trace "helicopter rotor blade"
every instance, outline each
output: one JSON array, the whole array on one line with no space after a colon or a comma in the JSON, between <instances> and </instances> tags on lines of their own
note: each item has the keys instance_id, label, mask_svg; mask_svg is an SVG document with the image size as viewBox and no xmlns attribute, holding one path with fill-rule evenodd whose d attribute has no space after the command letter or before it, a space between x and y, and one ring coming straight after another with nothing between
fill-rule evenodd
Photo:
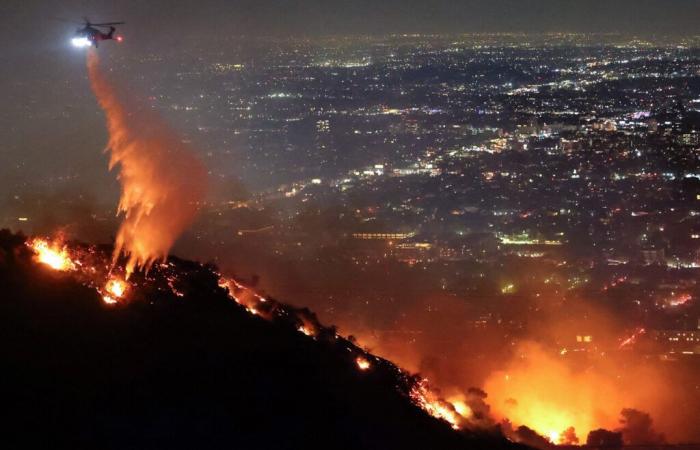
<instances>
[{"instance_id":1,"label":"helicopter rotor blade","mask_svg":"<svg viewBox=\"0 0 700 450\"><path fill-rule=\"evenodd\" d=\"M77 21L75 20L67 19L60 17L52 17L49 19L62 22L69 23L77 25L84 25L84 22Z\"/></svg>"},{"instance_id":2,"label":"helicopter rotor blade","mask_svg":"<svg viewBox=\"0 0 700 450\"><path fill-rule=\"evenodd\" d=\"M125 24L125 22L110 22L106 23L92 23L89 25L96 26L103 26L120 25Z\"/></svg>"}]
</instances>

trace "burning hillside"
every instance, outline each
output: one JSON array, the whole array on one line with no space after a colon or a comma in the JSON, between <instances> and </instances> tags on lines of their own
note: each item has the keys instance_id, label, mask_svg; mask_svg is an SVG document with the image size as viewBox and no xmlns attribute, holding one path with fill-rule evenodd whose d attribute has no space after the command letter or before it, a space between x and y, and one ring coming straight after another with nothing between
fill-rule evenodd
<instances>
[{"instance_id":1,"label":"burning hillside","mask_svg":"<svg viewBox=\"0 0 700 450\"><path fill-rule=\"evenodd\" d=\"M27 240L3 231L0 241L0 278L5 289L2 316L8 368L4 396L19 429L35 428L36 436L14 436L21 439L65 440L82 444L113 443L115 448L139 443L150 447L184 446L227 443L246 448L299 448L304 447L349 448L424 448L505 447L512 446L498 432L469 431L473 405L447 402L423 380L368 352L319 322L310 310L294 308L258 294L239 281L223 276L212 267L173 258L153 266L148 275L138 271L126 281L121 259L113 270L110 249L42 239Z\"/></svg>"},{"instance_id":2,"label":"burning hillside","mask_svg":"<svg viewBox=\"0 0 700 450\"><path fill-rule=\"evenodd\" d=\"M7 288L9 300L2 305L9 352L9 405L16 410L18 430L32 424L46 435L92 446L113 443L115 447L196 447L227 444L245 448L414 448L515 447L511 440L545 449L585 442L605 446L662 443L666 438L654 431L650 415L628 407L630 399L605 376L574 372L535 345L519 348L512 362L502 361L505 371L491 371L480 390L464 379L447 381L437 370L425 369L447 391L443 394L423 376L414 375L360 346L353 337L341 337L335 328L322 325L311 310L283 304L255 290L243 280L223 275L214 267L167 257L172 245L195 218L206 191L206 171L189 147L152 112L124 100L101 71L96 54L88 52L88 71L93 90L105 114L109 136L110 169L116 169L122 190L117 214L123 218L113 247L88 246L55 239L0 235L0 279ZM447 337L450 323L463 341L462 307L446 307L444 320L428 319ZM645 331L642 327L616 345L622 350L634 344ZM471 358L452 358L455 366L478 365ZM379 345L381 354L407 362ZM461 379L464 371L457 367L450 376ZM645 384L639 383L632 388L643 394ZM482 335L468 345L487 341ZM408 362L408 368L425 371ZM401 354L407 345L400 340Z\"/></svg>"}]
</instances>

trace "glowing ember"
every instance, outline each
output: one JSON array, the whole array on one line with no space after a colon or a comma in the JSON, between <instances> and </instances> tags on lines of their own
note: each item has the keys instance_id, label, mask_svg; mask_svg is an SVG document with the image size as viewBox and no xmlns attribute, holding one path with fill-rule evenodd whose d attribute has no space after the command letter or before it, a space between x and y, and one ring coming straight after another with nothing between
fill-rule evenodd
<instances>
[{"instance_id":1,"label":"glowing ember","mask_svg":"<svg viewBox=\"0 0 700 450\"><path fill-rule=\"evenodd\" d=\"M314 336L314 332L309 328L303 325L298 328L298 331L306 335L307 336Z\"/></svg>"},{"instance_id":2,"label":"glowing ember","mask_svg":"<svg viewBox=\"0 0 700 450\"><path fill-rule=\"evenodd\" d=\"M76 266L70 258L66 247L55 243L50 243L46 240L42 239L34 239L28 245L33 249L37 256L37 260L55 270L64 271L73 270Z\"/></svg>"},{"instance_id":3,"label":"glowing ember","mask_svg":"<svg viewBox=\"0 0 700 450\"><path fill-rule=\"evenodd\" d=\"M689 294L682 294L669 300L669 302L668 302L670 306L679 306L684 305L689 302L692 298L693 297Z\"/></svg>"},{"instance_id":4,"label":"glowing ember","mask_svg":"<svg viewBox=\"0 0 700 450\"><path fill-rule=\"evenodd\" d=\"M108 295L104 295L103 297L103 301L107 304L114 304L118 303L118 300Z\"/></svg>"},{"instance_id":5,"label":"glowing ember","mask_svg":"<svg viewBox=\"0 0 700 450\"><path fill-rule=\"evenodd\" d=\"M363 357L357 357L356 359L356 363L359 369L363 371L368 370L371 366L370 362L365 358Z\"/></svg>"},{"instance_id":6,"label":"glowing ember","mask_svg":"<svg viewBox=\"0 0 700 450\"><path fill-rule=\"evenodd\" d=\"M640 336L646 333L646 332L645 328L638 328L633 334L622 341L619 346L619 349L622 349L631 345L635 343L639 337Z\"/></svg>"}]
</instances>

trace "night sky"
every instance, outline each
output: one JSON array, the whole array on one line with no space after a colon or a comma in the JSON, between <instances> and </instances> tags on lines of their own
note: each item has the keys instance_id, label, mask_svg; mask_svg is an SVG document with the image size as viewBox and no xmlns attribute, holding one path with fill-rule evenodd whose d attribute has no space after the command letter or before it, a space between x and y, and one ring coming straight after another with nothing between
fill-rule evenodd
<instances>
[{"instance_id":1,"label":"night sky","mask_svg":"<svg viewBox=\"0 0 700 450\"><path fill-rule=\"evenodd\" d=\"M39 37L37 29L60 34L60 25L48 26L46 19L54 17L79 18L85 15L96 18L123 18L133 25L134 33L150 33L153 28L160 39L171 33L202 34L238 33L273 34L313 34L411 32L540 31L630 32L639 33L693 32L700 16L700 3L696 0L432 0L273 0L206 0L194 2L185 0L117 1L96 1L74 0L60 1L5 0L0 7L0 28L4 36L35 40Z\"/></svg>"}]
</instances>

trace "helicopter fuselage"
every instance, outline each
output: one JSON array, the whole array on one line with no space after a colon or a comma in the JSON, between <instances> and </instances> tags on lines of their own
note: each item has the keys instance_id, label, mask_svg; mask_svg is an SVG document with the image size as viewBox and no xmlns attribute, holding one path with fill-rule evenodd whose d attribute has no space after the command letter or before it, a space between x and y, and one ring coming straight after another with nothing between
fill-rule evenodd
<instances>
[{"instance_id":1,"label":"helicopter fuselage","mask_svg":"<svg viewBox=\"0 0 700 450\"><path fill-rule=\"evenodd\" d=\"M97 47L99 42L105 40L112 40L121 41L121 36L115 36L114 34L116 30L113 25L123 24L125 22L112 22L95 24L90 22L86 18L85 26L76 30L76 34L72 41L74 46L81 47L92 46ZM103 32L99 27L109 28L107 32Z\"/></svg>"}]
</instances>

